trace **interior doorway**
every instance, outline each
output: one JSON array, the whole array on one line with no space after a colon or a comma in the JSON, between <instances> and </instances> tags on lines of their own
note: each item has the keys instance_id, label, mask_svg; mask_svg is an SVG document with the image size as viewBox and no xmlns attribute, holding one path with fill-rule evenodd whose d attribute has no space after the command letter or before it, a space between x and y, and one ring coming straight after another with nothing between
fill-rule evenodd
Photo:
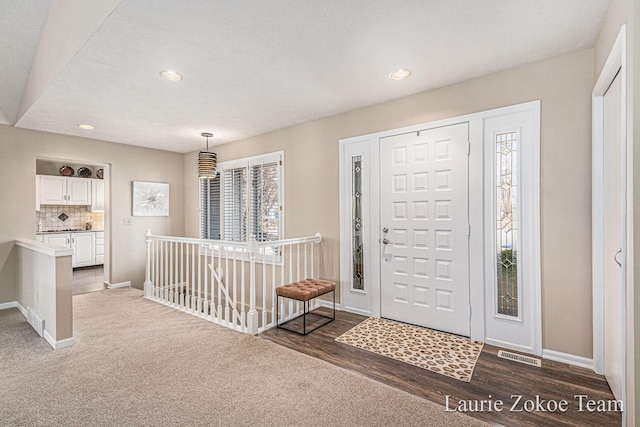
<instances>
[{"instance_id":1,"label":"interior doorway","mask_svg":"<svg viewBox=\"0 0 640 427\"><path fill-rule=\"evenodd\" d=\"M47 244L70 248L73 250L72 261L73 274L72 291L73 295L106 289L110 278L110 241L108 237L110 233L110 165L80 160L45 158L36 158L36 216L35 239Z\"/></svg>"}]
</instances>

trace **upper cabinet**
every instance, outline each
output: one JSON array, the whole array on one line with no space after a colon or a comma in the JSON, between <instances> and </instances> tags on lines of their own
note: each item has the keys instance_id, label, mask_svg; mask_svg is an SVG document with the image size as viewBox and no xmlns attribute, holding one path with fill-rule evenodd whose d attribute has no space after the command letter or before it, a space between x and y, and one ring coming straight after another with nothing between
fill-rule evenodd
<instances>
[{"instance_id":1,"label":"upper cabinet","mask_svg":"<svg viewBox=\"0 0 640 427\"><path fill-rule=\"evenodd\" d=\"M90 205L92 201L91 196L92 193L90 180L82 178L67 178L67 204L72 205Z\"/></svg>"},{"instance_id":2,"label":"upper cabinet","mask_svg":"<svg viewBox=\"0 0 640 427\"><path fill-rule=\"evenodd\" d=\"M86 205L88 206L92 204L92 179L42 175L38 175L39 184L37 187L39 191L39 196L38 198L40 205Z\"/></svg>"},{"instance_id":3,"label":"upper cabinet","mask_svg":"<svg viewBox=\"0 0 640 427\"><path fill-rule=\"evenodd\" d=\"M104 211L105 207L105 189L104 180L98 179L91 179L92 191L92 202L90 208L91 211Z\"/></svg>"}]
</instances>

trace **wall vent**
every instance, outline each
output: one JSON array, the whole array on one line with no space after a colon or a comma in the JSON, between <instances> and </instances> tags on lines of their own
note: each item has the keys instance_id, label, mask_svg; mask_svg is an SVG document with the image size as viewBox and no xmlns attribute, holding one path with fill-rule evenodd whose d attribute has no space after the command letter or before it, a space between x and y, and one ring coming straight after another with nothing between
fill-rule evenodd
<instances>
[{"instance_id":1,"label":"wall vent","mask_svg":"<svg viewBox=\"0 0 640 427\"><path fill-rule=\"evenodd\" d=\"M29 324L35 329L38 334L42 337L44 333L45 324L45 320L37 314L29 307L27 307L27 319Z\"/></svg>"},{"instance_id":2,"label":"wall vent","mask_svg":"<svg viewBox=\"0 0 640 427\"><path fill-rule=\"evenodd\" d=\"M499 359L500 358L506 359L533 366L541 367L541 360L539 359L530 357L515 353L502 350L499 350L498 355Z\"/></svg>"}]
</instances>

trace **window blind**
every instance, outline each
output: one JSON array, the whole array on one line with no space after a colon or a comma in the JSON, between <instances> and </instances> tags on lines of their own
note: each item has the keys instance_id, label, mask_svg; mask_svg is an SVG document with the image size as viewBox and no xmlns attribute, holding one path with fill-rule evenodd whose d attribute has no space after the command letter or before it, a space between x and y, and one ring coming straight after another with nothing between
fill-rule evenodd
<instances>
[{"instance_id":1,"label":"window blind","mask_svg":"<svg viewBox=\"0 0 640 427\"><path fill-rule=\"evenodd\" d=\"M237 241L245 241L252 235L259 241L274 241L283 238L281 194L283 190L282 175L282 154L274 153L235 161L222 166L216 180L201 180L200 186L201 230L201 238Z\"/></svg>"},{"instance_id":2,"label":"window blind","mask_svg":"<svg viewBox=\"0 0 640 427\"><path fill-rule=\"evenodd\" d=\"M271 162L250 166L249 213L249 231L250 235L254 235L257 241L273 241L279 239L280 231L280 207L279 162Z\"/></svg>"},{"instance_id":3,"label":"window blind","mask_svg":"<svg viewBox=\"0 0 640 427\"><path fill-rule=\"evenodd\" d=\"M247 216L248 212L247 199L247 167L236 168L224 170L223 180L224 184L224 239L234 241L245 241L247 238Z\"/></svg>"},{"instance_id":4,"label":"window blind","mask_svg":"<svg viewBox=\"0 0 640 427\"><path fill-rule=\"evenodd\" d=\"M220 173L218 173L216 179L212 180L200 179L200 236L204 239L213 239L217 240L221 238L220 215Z\"/></svg>"}]
</instances>

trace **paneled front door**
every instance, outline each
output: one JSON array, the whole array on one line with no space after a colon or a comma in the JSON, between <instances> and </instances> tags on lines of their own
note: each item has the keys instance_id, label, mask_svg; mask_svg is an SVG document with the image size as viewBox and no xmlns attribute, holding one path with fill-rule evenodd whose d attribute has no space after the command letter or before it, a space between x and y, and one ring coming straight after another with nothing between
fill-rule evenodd
<instances>
[{"instance_id":1,"label":"paneled front door","mask_svg":"<svg viewBox=\"0 0 640 427\"><path fill-rule=\"evenodd\" d=\"M380 217L382 248L381 259L381 316L387 318L466 336L470 336L468 210L468 166L469 126L467 122L458 124L398 135L380 139Z\"/></svg>"}]
</instances>

